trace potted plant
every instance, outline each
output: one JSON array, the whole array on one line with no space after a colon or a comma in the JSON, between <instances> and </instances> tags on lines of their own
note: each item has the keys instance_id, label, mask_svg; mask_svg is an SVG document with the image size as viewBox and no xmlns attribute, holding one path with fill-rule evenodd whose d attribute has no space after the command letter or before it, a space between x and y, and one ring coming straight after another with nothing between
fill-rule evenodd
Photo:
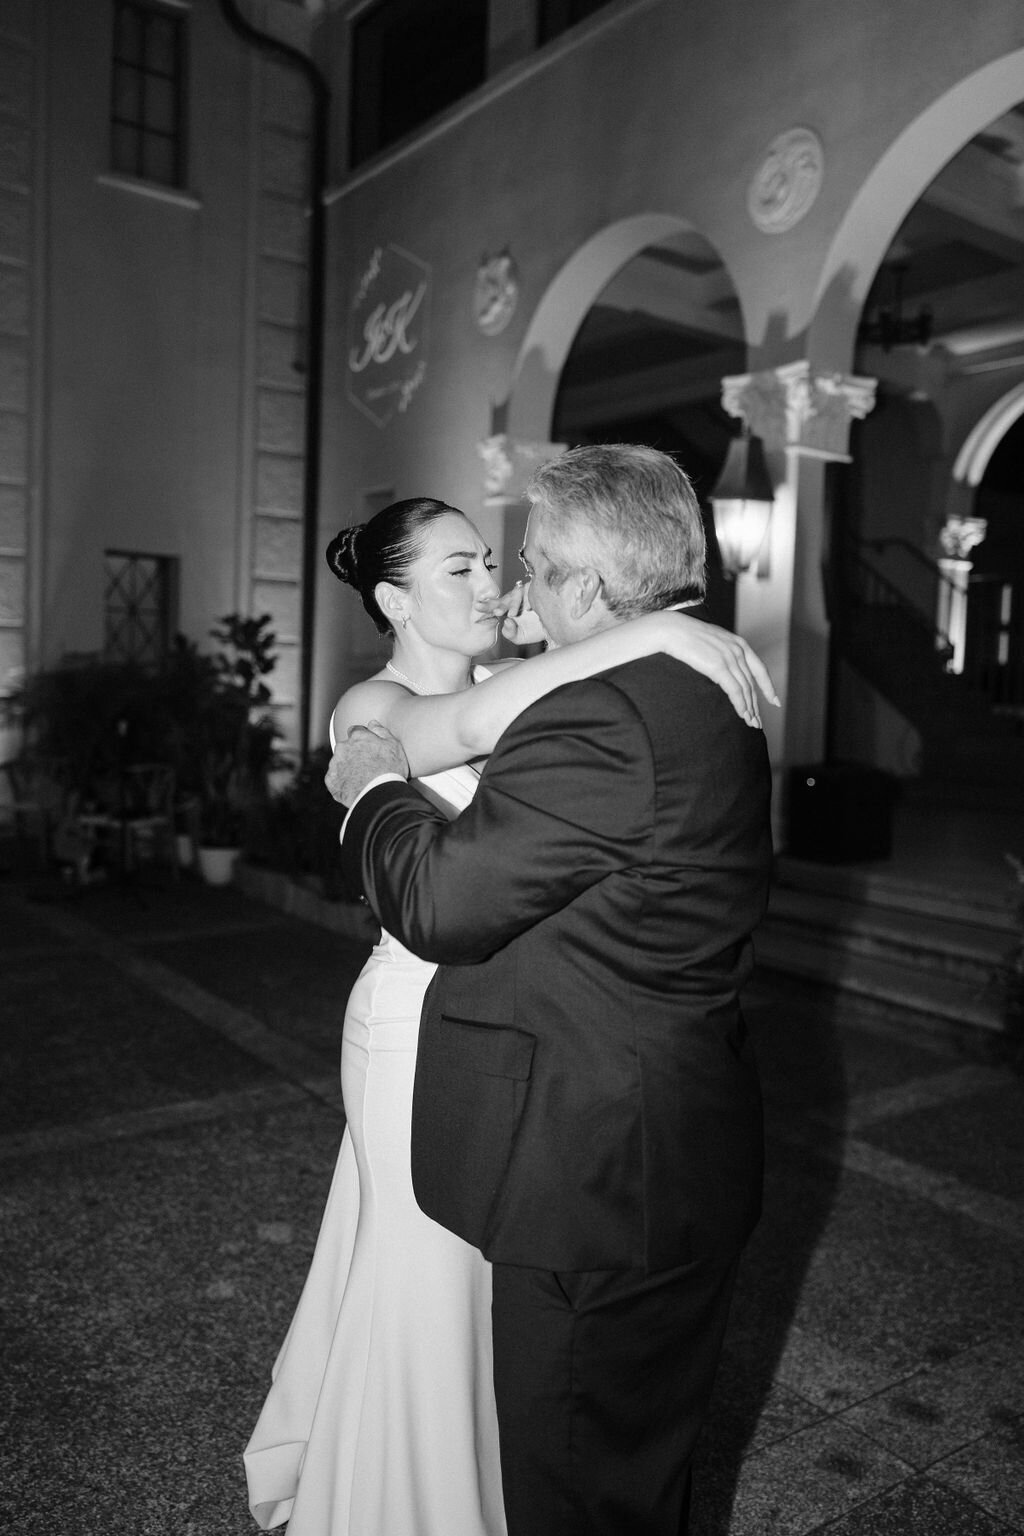
<instances>
[{"instance_id":1,"label":"potted plant","mask_svg":"<svg viewBox=\"0 0 1024 1536\"><path fill-rule=\"evenodd\" d=\"M271 795L247 828L245 853L246 863L286 876L291 882L330 902L350 899L342 868L339 834L345 811L324 789L324 777L331 758L331 747L324 745L311 751L304 765L298 768L288 783Z\"/></svg>"},{"instance_id":2,"label":"potted plant","mask_svg":"<svg viewBox=\"0 0 1024 1536\"><path fill-rule=\"evenodd\" d=\"M153 669L93 656L70 659L36 673L3 702L3 717L21 729L26 759L58 769L67 816L99 809L117 814L125 772L140 763L165 763L174 769L176 790L176 829L199 847L229 850L202 862L223 867L209 878L227 878L253 812L267 800L270 772L279 764L275 744L280 736L271 708L271 692L265 680L277 663L270 615L248 618L230 613L210 633L219 649L208 654L179 634L165 662Z\"/></svg>"},{"instance_id":3,"label":"potted plant","mask_svg":"<svg viewBox=\"0 0 1024 1536\"><path fill-rule=\"evenodd\" d=\"M270 615L249 618L230 613L209 634L220 644L217 652L205 653L179 635L171 659L168 707L169 721L169 751L175 762L183 818L192 825L201 872L213 884L229 880L252 815L267 800L270 771L279 764L275 745L281 734L271 710L271 692L265 680L276 666L276 637L270 630Z\"/></svg>"},{"instance_id":4,"label":"potted plant","mask_svg":"<svg viewBox=\"0 0 1024 1536\"><path fill-rule=\"evenodd\" d=\"M124 826L131 814L130 791L138 764L163 762L166 724L159 675L133 662L108 660L98 653L70 656L31 674L0 703L0 719L16 728L21 741L11 771L31 784L43 818L42 846L45 856L85 878L95 859L126 858ZM120 854L115 851L108 831L111 821L122 823ZM97 828L107 826L106 846L97 838Z\"/></svg>"},{"instance_id":5,"label":"potted plant","mask_svg":"<svg viewBox=\"0 0 1024 1536\"><path fill-rule=\"evenodd\" d=\"M161 695L152 675L134 663L109 661L96 654L66 659L32 674L2 702L3 719L19 728L25 757L61 765L61 779L67 790L85 802L96 797L99 787L115 778L121 768L140 760L161 758L164 729Z\"/></svg>"}]
</instances>

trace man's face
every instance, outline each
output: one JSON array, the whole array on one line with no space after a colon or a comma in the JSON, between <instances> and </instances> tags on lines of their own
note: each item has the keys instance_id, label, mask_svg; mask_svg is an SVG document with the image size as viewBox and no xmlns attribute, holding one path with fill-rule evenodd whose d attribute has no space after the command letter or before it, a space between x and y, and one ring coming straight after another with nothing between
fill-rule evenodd
<instances>
[{"instance_id":1,"label":"man's face","mask_svg":"<svg viewBox=\"0 0 1024 1536\"><path fill-rule=\"evenodd\" d=\"M551 564L543 548L543 515L534 507L530 513L520 557L530 581L530 605L539 618L552 647L562 646L582 637L570 616L569 608L573 585L571 580L564 581L560 587L552 587L549 583Z\"/></svg>"}]
</instances>

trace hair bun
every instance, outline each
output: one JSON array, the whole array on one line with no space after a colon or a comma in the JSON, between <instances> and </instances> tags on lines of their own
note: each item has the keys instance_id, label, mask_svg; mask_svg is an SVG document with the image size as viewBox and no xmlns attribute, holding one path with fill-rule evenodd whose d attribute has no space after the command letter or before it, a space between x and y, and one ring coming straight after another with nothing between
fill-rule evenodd
<instances>
[{"instance_id":1,"label":"hair bun","mask_svg":"<svg viewBox=\"0 0 1024 1536\"><path fill-rule=\"evenodd\" d=\"M358 589L359 585L357 548L363 529L363 524L343 528L328 545L326 555L328 563L332 571L339 580Z\"/></svg>"}]
</instances>

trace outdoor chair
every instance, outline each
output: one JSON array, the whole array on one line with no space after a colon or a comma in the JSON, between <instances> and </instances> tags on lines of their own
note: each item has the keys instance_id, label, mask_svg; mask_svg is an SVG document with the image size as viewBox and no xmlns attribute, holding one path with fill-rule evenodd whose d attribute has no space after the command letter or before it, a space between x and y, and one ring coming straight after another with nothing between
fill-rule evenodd
<instances>
[{"instance_id":1,"label":"outdoor chair","mask_svg":"<svg viewBox=\"0 0 1024 1536\"><path fill-rule=\"evenodd\" d=\"M176 879L179 872L175 823L175 776L173 768L161 763L143 763L125 767L99 787L95 806L75 810L71 819L80 838L83 851L79 866L81 878L87 878L87 871L101 860L122 876L163 857Z\"/></svg>"}]
</instances>

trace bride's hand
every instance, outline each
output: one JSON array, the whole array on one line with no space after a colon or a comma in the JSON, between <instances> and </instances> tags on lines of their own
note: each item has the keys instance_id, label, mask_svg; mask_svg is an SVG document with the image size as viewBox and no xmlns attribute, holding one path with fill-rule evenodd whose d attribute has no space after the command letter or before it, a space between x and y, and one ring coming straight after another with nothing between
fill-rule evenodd
<instances>
[{"instance_id":1,"label":"bride's hand","mask_svg":"<svg viewBox=\"0 0 1024 1536\"><path fill-rule=\"evenodd\" d=\"M725 692L740 718L753 727L760 728L761 723L756 694L757 688L771 704L778 706L780 702L768 670L758 655L743 638L730 631L671 610L654 616L665 625L664 650L714 682Z\"/></svg>"},{"instance_id":2,"label":"bride's hand","mask_svg":"<svg viewBox=\"0 0 1024 1536\"><path fill-rule=\"evenodd\" d=\"M512 589L495 602L495 613L503 613L502 634L512 644L523 646L544 642L547 638L539 619L530 606L529 599L529 582L517 581Z\"/></svg>"}]
</instances>

